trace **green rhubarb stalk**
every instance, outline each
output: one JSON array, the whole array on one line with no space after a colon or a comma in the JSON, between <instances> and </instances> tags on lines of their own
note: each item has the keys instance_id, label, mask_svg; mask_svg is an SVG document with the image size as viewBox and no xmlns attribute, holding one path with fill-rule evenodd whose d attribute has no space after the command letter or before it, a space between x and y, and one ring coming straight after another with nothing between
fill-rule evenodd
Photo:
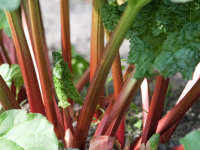
<instances>
[{"instance_id":1,"label":"green rhubarb stalk","mask_svg":"<svg viewBox=\"0 0 200 150\"><path fill-rule=\"evenodd\" d=\"M38 84L36 75L34 67L27 43L24 32L23 31L21 21L16 11L11 12L5 11L12 34L14 42L19 60L20 65L22 70L22 73L24 80L26 88L28 99L31 112L36 113L40 113L46 116L42 99Z\"/></svg>"},{"instance_id":2,"label":"green rhubarb stalk","mask_svg":"<svg viewBox=\"0 0 200 150\"><path fill-rule=\"evenodd\" d=\"M114 89L115 99L116 101L120 93L123 86L123 80L121 64L119 52L118 52L117 56L116 56L112 65L112 69L113 81ZM124 142L125 130L125 118L124 118L118 130L117 134L117 138L122 147L124 146ZM111 35L108 31L108 30L104 28L106 35L107 41L109 41Z\"/></svg>"},{"instance_id":3,"label":"green rhubarb stalk","mask_svg":"<svg viewBox=\"0 0 200 150\"><path fill-rule=\"evenodd\" d=\"M125 36L132 24L137 14L143 6L144 6L152 0L142 0L132 1L130 0L128 5L119 21L119 22L114 31L110 39L110 40L106 46L103 54L90 85L79 117L77 125L77 129L75 132L74 138L74 142L73 146L82 149L80 150L84 150L88 132L90 127L90 124L92 120L93 114L94 113L100 96L100 92L99 92L103 87L112 64L115 58L119 48Z\"/></svg>"},{"instance_id":4,"label":"green rhubarb stalk","mask_svg":"<svg viewBox=\"0 0 200 150\"><path fill-rule=\"evenodd\" d=\"M52 91L49 77L47 65L46 61L44 48L42 31L41 26L39 12L38 5L38 1L36 0L29 0L30 15L33 32L34 43L35 51L35 57L36 59L39 76L39 78L41 85L42 93L46 111L47 117L50 122L54 125L54 130L57 136L59 137L59 133L58 128L56 113L53 98Z\"/></svg>"},{"instance_id":5,"label":"green rhubarb stalk","mask_svg":"<svg viewBox=\"0 0 200 150\"><path fill-rule=\"evenodd\" d=\"M100 61L104 48L104 29L103 24L101 19L100 6L100 1L96 0L93 0L92 18L92 24L91 37L91 41L90 58L90 81L91 81L93 77L97 67ZM101 111L96 109L93 117L97 119L93 121L97 121L99 117L100 117L102 113ZM104 99L100 97L98 101L98 105L99 104L101 108L105 109L104 100ZM104 89L101 93L101 96L105 95L104 94Z\"/></svg>"}]
</instances>

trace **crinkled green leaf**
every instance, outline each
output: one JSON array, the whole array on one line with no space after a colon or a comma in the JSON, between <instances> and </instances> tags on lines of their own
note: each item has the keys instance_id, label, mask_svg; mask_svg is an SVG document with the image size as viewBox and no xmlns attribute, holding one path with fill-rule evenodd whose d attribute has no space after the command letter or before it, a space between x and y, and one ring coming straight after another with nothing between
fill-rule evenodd
<instances>
[{"instance_id":1,"label":"crinkled green leaf","mask_svg":"<svg viewBox=\"0 0 200 150\"><path fill-rule=\"evenodd\" d=\"M157 73L155 73L156 68L160 74L166 78L171 76L180 71L185 80L191 79L194 71L195 67L200 60L199 55L200 55L199 46L199 28L198 24L200 24L200 0L194 0L193 2L183 3L174 3L168 0L154 0L141 9L141 10L136 17L132 26L125 37L130 40L131 45L130 46L129 58L128 63L134 63L136 67L135 78L153 77L159 73ZM102 18L104 25L109 31L113 31L120 17L124 10L119 10L119 6L103 5L102 10Z\"/></svg>"},{"instance_id":2,"label":"crinkled green leaf","mask_svg":"<svg viewBox=\"0 0 200 150\"><path fill-rule=\"evenodd\" d=\"M9 110L0 115L0 146L2 150L36 150L40 149L45 150L53 150L58 149L58 140L53 129L53 125L48 121L46 119L43 115L39 114L28 113L27 114L25 110Z\"/></svg>"},{"instance_id":3,"label":"crinkled green leaf","mask_svg":"<svg viewBox=\"0 0 200 150\"><path fill-rule=\"evenodd\" d=\"M157 150L159 143L160 138L160 134L156 133L154 134L153 134L149 140L150 140L150 144L151 150Z\"/></svg>"},{"instance_id":4,"label":"crinkled green leaf","mask_svg":"<svg viewBox=\"0 0 200 150\"><path fill-rule=\"evenodd\" d=\"M155 58L155 54L152 49L149 43L141 40L135 35L132 35L132 37L130 41L131 45L130 44L130 49L128 62L131 63L135 64L136 67L135 78L142 78L146 77L149 78L156 75L154 72L154 69L151 65Z\"/></svg>"},{"instance_id":5,"label":"crinkled green leaf","mask_svg":"<svg viewBox=\"0 0 200 150\"><path fill-rule=\"evenodd\" d=\"M171 76L178 72L180 72L185 80L187 80L192 79L193 73L197 64L199 63L200 59L200 25L195 23L187 23L182 29L179 33L175 32L168 36L168 37L164 42L161 48L160 52L157 56L154 62L154 65L162 75L166 78Z\"/></svg>"},{"instance_id":6,"label":"crinkled green leaf","mask_svg":"<svg viewBox=\"0 0 200 150\"><path fill-rule=\"evenodd\" d=\"M74 76L70 71L68 67L68 64L64 62L64 61L61 54L58 52L52 52L53 57L54 61L53 74L53 79L57 96L58 96L59 101L58 105L64 108L65 108L69 105L70 105L67 101L68 98L72 99L75 103L77 103L81 105L83 104L82 98L73 84L72 80L71 80Z\"/></svg>"},{"instance_id":7,"label":"crinkled green leaf","mask_svg":"<svg viewBox=\"0 0 200 150\"><path fill-rule=\"evenodd\" d=\"M114 29L118 22L120 17L122 14L124 10L127 5L127 3L123 3L125 4L118 6L114 6L107 4L102 5L101 12L101 17L105 28L108 29L109 32L114 30Z\"/></svg>"},{"instance_id":8,"label":"crinkled green leaf","mask_svg":"<svg viewBox=\"0 0 200 150\"><path fill-rule=\"evenodd\" d=\"M187 134L185 137L180 139L180 143L183 144L185 150L199 150L200 148L200 141L199 143L200 135L200 130L195 130L197 131L193 131Z\"/></svg>"},{"instance_id":9,"label":"crinkled green leaf","mask_svg":"<svg viewBox=\"0 0 200 150\"><path fill-rule=\"evenodd\" d=\"M16 9L20 6L21 2L20 0L0 0L0 10L4 10L5 9L9 11L12 11Z\"/></svg>"},{"instance_id":10,"label":"crinkled green leaf","mask_svg":"<svg viewBox=\"0 0 200 150\"><path fill-rule=\"evenodd\" d=\"M22 74L20 66L16 64L11 65L11 68L9 64L5 64L5 63L1 65L0 68L0 74L10 89L12 82L14 82L14 85L17 87L21 87L24 83Z\"/></svg>"}]
</instances>

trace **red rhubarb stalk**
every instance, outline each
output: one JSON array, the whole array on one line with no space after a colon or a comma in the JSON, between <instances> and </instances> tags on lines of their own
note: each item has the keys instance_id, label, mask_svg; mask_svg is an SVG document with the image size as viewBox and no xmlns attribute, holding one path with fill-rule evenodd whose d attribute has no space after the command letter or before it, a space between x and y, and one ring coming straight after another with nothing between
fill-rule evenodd
<instances>
[{"instance_id":1,"label":"red rhubarb stalk","mask_svg":"<svg viewBox=\"0 0 200 150\"><path fill-rule=\"evenodd\" d=\"M35 71L32 60L26 40L22 27L21 22L17 13L17 12L11 12L6 11L7 20L8 20L11 30L17 53L19 60L20 65L22 70L22 73L26 88L29 104L31 112L36 113L40 113L46 116L45 114L44 107L42 100L41 94L39 88Z\"/></svg>"},{"instance_id":2,"label":"red rhubarb stalk","mask_svg":"<svg viewBox=\"0 0 200 150\"><path fill-rule=\"evenodd\" d=\"M123 86L123 82L122 71L120 58L119 51L112 65L112 70L113 80L114 92L115 100L117 99L120 93ZM117 139L121 145L122 148L124 145L125 127L125 119L124 117L119 127L117 134ZM111 35L108 31L108 30L105 29L105 30L107 41L109 41Z\"/></svg>"},{"instance_id":3,"label":"red rhubarb stalk","mask_svg":"<svg viewBox=\"0 0 200 150\"><path fill-rule=\"evenodd\" d=\"M182 119L182 118L184 115L192 106L198 99L200 95L200 79L198 79L198 80L191 89L182 99L177 105L160 120L157 128L156 133L163 134L165 132L180 119Z\"/></svg>"},{"instance_id":4,"label":"red rhubarb stalk","mask_svg":"<svg viewBox=\"0 0 200 150\"><path fill-rule=\"evenodd\" d=\"M108 74L112 64L117 54L119 48L125 36L132 24L136 16L140 9L148 3L151 1L149 0L141 0L136 2L138 3L135 5L132 4L128 5L119 21L119 22L114 31L107 45L106 46L102 56L99 64L96 70L92 80L89 87L79 118L74 136L74 142L73 147L79 148L80 150L84 150L88 132L89 130L92 119L94 113L101 93L98 91L102 90L106 80Z\"/></svg>"},{"instance_id":5,"label":"red rhubarb stalk","mask_svg":"<svg viewBox=\"0 0 200 150\"><path fill-rule=\"evenodd\" d=\"M189 80L183 91L178 100L176 104L178 104L189 90L190 90L200 77L200 62L197 66L193 75L193 80ZM172 126L174 127L172 127L162 135L160 141L161 143L165 143L169 140L171 136L174 132L176 128L180 122L182 120L178 120L180 121L177 121L175 125Z\"/></svg>"},{"instance_id":6,"label":"red rhubarb stalk","mask_svg":"<svg viewBox=\"0 0 200 150\"><path fill-rule=\"evenodd\" d=\"M69 16L70 18L69 11L69 0L60 0L60 6L61 22L61 32L62 48L62 54L64 61L68 63L69 69L72 73L71 55L71 51L70 34L70 23L69 23L70 21ZM73 107L73 101L69 99L68 100L71 105L66 109L69 109L70 114L72 118L74 118ZM66 122L65 118L65 114L63 114L64 123L65 122Z\"/></svg>"},{"instance_id":7,"label":"red rhubarb stalk","mask_svg":"<svg viewBox=\"0 0 200 150\"><path fill-rule=\"evenodd\" d=\"M113 97L110 102L108 106L102 119L101 118L101 122L100 122L96 131L94 137L97 136L103 135L102 134L102 132L108 117L113 106L115 102L115 101L114 97Z\"/></svg>"},{"instance_id":8,"label":"red rhubarb stalk","mask_svg":"<svg viewBox=\"0 0 200 150\"><path fill-rule=\"evenodd\" d=\"M146 144L146 143L149 139L155 132L157 127L158 121L159 121L163 111L163 108L166 94L168 85L169 83L169 78L165 80L163 76L157 76L156 79L155 87L153 95L151 102L150 107L147 118L145 126L143 133L142 139L142 143Z\"/></svg>"},{"instance_id":9,"label":"red rhubarb stalk","mask_svg":"<svg viewBox=\"0 0 200 150\"><path fill-rule=\"evenodd\" d=\"M129 77L127 81L123 87L120 93L120 94L117 99L111 110L111 112L108 117L102 133L108 136L115 136L119 127L119 126L129 107L132 101L140 86L143 80L144 79L138 79L138 80L134 78L134 70Z\"/></svg>"},{"instance_id":10,"label":"red rhubarb stalk","mask_svg":"<svg viewBox=\"0 0 200 150\"><path fill-rule=\"evenodd\" d=\"M92 16L91 39L90 57L90 81L91 81L93 77L100 60L104 49L104 29L103 24L101 18L100 9L99 9L101 4L100 3L98 0L93 0ZM105 105L102 97L100 97L98 101L99 106L103 109L105 109ZM96 110L94 115L93 118L94 116L97 120L101 115L103 113L99 110ZM104 96L104 90L101 91L101 96ZM97 121L96 119L95 121Z\"/></svg>"},{"instance_id":11,"label":"red rhubarb stalk","mask_svg":"<svg viewBox=\"0 0 200 150\"><path fill-rule=\"evenodd\" d=\"M50 122L54 125L54 130L57 136L59 137L59 133L58 128L56 113L53 99L51 86L48 72L45 55L43 41L42 31L40 22L40 18L39 13L38 4L37 0L29 0L29 4L31 21L33 33L34 41L34 45L35 49L36 59L40 82L41 84L42 93L46 111L47 117Z\"/></svg>"},{"instance_id":12,"label":"red rhubarb stalk","mask_svg":"<svg viewBox=\"0 0 200 150\"><path fill-rule=\"evenodd\" d=\"M1 47L0 49L0 65L4 63L4 62L1 52Z\"/></svg>"}]
</instances>

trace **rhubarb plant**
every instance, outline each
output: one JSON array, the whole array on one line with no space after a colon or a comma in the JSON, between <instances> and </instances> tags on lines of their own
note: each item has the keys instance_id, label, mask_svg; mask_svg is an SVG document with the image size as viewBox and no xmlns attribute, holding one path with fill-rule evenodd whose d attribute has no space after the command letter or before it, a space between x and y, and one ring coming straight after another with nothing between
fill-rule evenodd
<instances>
[{"instance_id":1,"label":"rhubarb plant","mask_svg":"<svg viewBox=\"0 0 200 150\"><path fill-rule=\"evenodd\" d=\"M198 69L194 74L195 79L191 81L183 92L184 96L180 96L179 102L166 116L162 117L162 113L170 77L179 71L185 80L191 79L196 66L199 62L200 58L200 26L199 21L200 11L199 7L200 3L199 0L195 0L191 2L187 0L130 0L115 0L106 1L104 0L93 0L91 43L91 62L89 67L74 87L72 79L76 77L72 74L72 68L73 62L71 52L69 14L69 2L66 0L60 0L61 8L62 54L53 51L54 64L53 70L53 80L59 101L58 105L55 100L55 95L51 78L52 74L50 64L48 60L48 49L45 38L39 0L23 0L21 9L22 13L21 19L17 10L20 4L20 0L10 1L2 0L0 3L0 35L0 45L3 50L5 44L7 49L15 50L9 47L9 43L14 41L18 59L23 72L19 76L19 67L13 66L3 65L2 78L0 75L0 102L5 110L16 109L21 108L9 88L12 82L18 86L23 84L21 81L23 74L29 104L31 112L43 114L28 114L24 111L18 110L5 111L0 118L3 124L9 122L19 123L21 120L26 122L12 127L19 130L13 130L12 136L2 133L0 145L5 146L10 142L9 146L16 146L15 149L26 149L27 143L20 145L18 143L22 137L25 142L28 138L18 133L21 132L26 134L43 133L37 125L41 125L47 135L51 134L51 138L47 139L40 136L34 135L37 139L27 145L36 147L41 146L44 150L46 145L53 144L52 149L58 148L58 139L62 139L64 143L64 147L68 148L72 147L84 150L88 132L95 114L100 122L97 130L91 143L91 150L103 149L107 148L112 149L116 137L120 144L121 148L135 150L139 149L144 150L150 143L149 149L157 149L158 144L163 141L163 137L168 140L183 116L200 96L200 83L198 75ZM146 121L143 122L143 134L137 139L130 144L130 142L124 142L125 137L125 122L124 117L129 107L132 106L132 111L136 110L136 106L131 103L145 77L146 94L149 96L144 98L145 110L148 110ZM123 78L119 52L119 48L125 38L130 41L130 49L128 61L130 64ZM107 76L112 65L114 91L106 109L104 102L104 88ZM83 106L78 117L77 125L75 132L72 126L73 110L73 101L78 103ZM148 77L156 80L152 98L148 94ZM84 103L79 93L82 88L90 79L90 83ZM10 27L13 41L4 34L7 22ZM29 47L33 48L33 54L36 61L35 69L30 53ZM1 55L6 56L6 53L0 53L0 60L1 64L4 60ZM105 31L107 43L104 49L104 31ZM10 126L3 126L4 130L9 129L8 133L12 130ZM99 116L96 109L101 110L104 115ZM28 30L25 37L23 27ZM53 125L46 121L42 115L46 117ZM39 75L39 81L36 77L36 71ZM46 126L50 126L51 131L47 130ZM28 46L26 38L31 41ZM58 106L63 107L60 113ZM76 67L80 67L78 63L74 63ZM136 126L141 126L141 120ZM44 144L36 140L45 141ZM103 29L102 20L105 27Z\"/></svg>"}]
</instances>

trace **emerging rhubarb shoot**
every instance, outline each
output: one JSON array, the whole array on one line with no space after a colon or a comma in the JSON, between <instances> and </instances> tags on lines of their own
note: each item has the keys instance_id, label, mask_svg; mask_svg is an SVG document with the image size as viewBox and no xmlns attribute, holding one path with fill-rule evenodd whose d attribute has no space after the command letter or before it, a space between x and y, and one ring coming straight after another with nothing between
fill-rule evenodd
<instances>
[{"instance_id":1,"label":"emerging rhubarb shoot","mask_svg":"<svg viewBox=\"0 0 200 150\"><path fill-rule=\"evenodd\" d=\"M81 95L79 94L77 90L73 84L72 80L70 79L75 77L70 71L68 65L68 63L64 62L64 61L61 54L58 52L54 52L52 53L54 61L53 74L53 79L55 86L55 88L58 98L60 101L58 104L58 106L65 108L71 104L66 100L69 98L73 100L74 102L80 104L78 105L82 105L83 103Z\"/></svg>"}]
</instances>

